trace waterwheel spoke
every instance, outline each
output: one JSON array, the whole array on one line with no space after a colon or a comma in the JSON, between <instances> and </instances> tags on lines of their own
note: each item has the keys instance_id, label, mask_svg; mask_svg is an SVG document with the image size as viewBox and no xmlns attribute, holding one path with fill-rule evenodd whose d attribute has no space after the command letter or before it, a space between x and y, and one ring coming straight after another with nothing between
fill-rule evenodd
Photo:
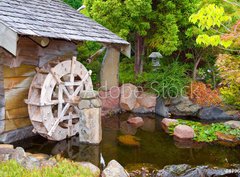
<instances>
[{"instance_id":1,"label":"waterwheel spoke","mask_svg":"<svg viewBox=\"0 0 240 177\"><path fill-rule=\"evenodd\" d=\"M62 86L63 91L66 95L68 98L69 100L71 97L71 96L68 90L65 86Z\"/></svg>"},{"instance_id":2,"label":"waterwheel spoke","mask_svg":"<svg viewBox=\"0 0 240 177\"><path fill-rule=\"evenodd\" d=\"M71 63L70 79L70 83L72 83L73 85L74 81L74 73L75 67L76 57L73 57ZM74 90L74 86L70 86L69 89L70 94L73 94Z\"/></svg>"},{"instance_id":3,"label":"waterwheel spoke","mask_svg":"<svg viewBox=\"0 0 240 177\"><path fill-rule=\"evenodd\" d=\"M68 102L64 107L57 119L48 133L49 136L52 136L52 134L56 129L59 124L62 120L62 119L66 113L70 106L70 105Z\"/></svg>"},{"instance_id":4,"label":"waterwheel spoke","mask_svg":"<svg viewBox=\"0 0 240 177\"><path fill-rule=\"evenodd\" d=\"M61 115L61 114L63 107L63 100L64 102L63 97L63 86L61 85L59 85L58 94L58 102L59 100L58 108L58 117L62 116Z\"/></svg>"},{"instance_id":5,"label":"waterwheel spoke","mask_svg":"<svg viewBox=\"0 0 240 177\"><path fill-rule=\"evenodd\" d=\"M81 83L74 92L73 95L73 96L77 96L80 91L82 90L83 86L87 79L91 76L92 72L91 70L87 73L86 74L83 78L81 82L80 80Z\"/></svg>"}]
</instances>

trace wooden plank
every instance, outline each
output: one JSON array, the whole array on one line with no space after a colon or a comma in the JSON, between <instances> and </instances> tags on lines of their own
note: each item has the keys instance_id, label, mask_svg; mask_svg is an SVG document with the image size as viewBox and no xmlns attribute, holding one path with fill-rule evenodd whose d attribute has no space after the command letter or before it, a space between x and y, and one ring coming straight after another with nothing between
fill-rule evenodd
<instances>
[{"instance_id":1,"label":"wooden plank","mask_svg":"<svg viewBox=\"0 0 240 177\"><path fill-rule=\"evenodd\" d=\"M10 29L11 28L6 27L4 24L0 23L1 35L0 42L0 46L4 48L15 56L16 56L17 48L18 34Z\"/></svg>"},{"instance_id":2,"label":"wooden plank","mask_svg":"<svg viewBox=\"0 0 240 177\"><path fill-rule=\"evenodd\" d=\"M0 120L3 120L5 117L5 102L4 91L3 76L3 67L2 63L3 61L1 57L1 54L0 56ZM0 125L0 133L3 131L2 129L4 127Z\"/></svg>"},{"instance_id":3,"label":"wooden plank","mask_svg":"<svg viewBox=\"0 0 240 177\"><path fill-rule=\"evenodd\" d=\"M22 118L18 119L4 120L0 121L0 125L3 124L4 124L4 132L7 131L15 130L21 128L31 125L31 122L29 118Z\"/></svg>"},{"instance_id":4,"label":"wooden plank","mask_svg":"<svg viewBox=\"0 0 240 177\"><path fill-rule=\"evenodd\" d=\"M27 107L15 108L17 109L6 110L5 116L6 114L6 119L16 119L23 118L27 118L29 117L28 112L28 107L26 106Z\"/></svg>"},{"instance_id":5,"label":"wooden plank","mask_svg":"<svg viewBox=\"0 0 240 177\"><path fill-rule=\"evenodd\" d=\"M77 54L76 45L74 43L62 40L51 40L51 41L48 46L44 48L40 48L39 51L39 55L38 53L39 59L39 65L40 67L51 60L57 59L59 57L69 59L73 58L72 57L72 56Z\"/></svg>"},{"instance_id":6,"label":"wooden plank","mask_svg":"<svg viewBox=\"0 0 240 177\"><path fill-rule=\"evenodd\" d=\"M8 77L12 78L13 77L28 76L32 76L32 77L36 74L35 69L37 67L33 66L26 65L22 65L19 67L15 68L11 68L7 66L4 66L3 71L4 78L8 78Z\"/></svg>"},{"instance_id":7,"label":"wooden plank","mask_svg":"<svg viewBox=\"0 0 240 177\"><path fill-rule=\"evenodd\" d=\"M16 88L18 89L5 90L5 106L6 110L9 110L19 108L27 106L26 105L24 101L28 96L28 88Z\"/></svg>"},{"instance_id":8,"label":"wooden plank","mask_svg":"<svg viewBox=\"0 0 240 177\"><path fill-rule=\"evenodd\" d=\"M4 81L4 89L7 90L17 88L29 88L31 84L33 77L16 77L14 78L5 78Z\"/></svg>"}]
</instances>

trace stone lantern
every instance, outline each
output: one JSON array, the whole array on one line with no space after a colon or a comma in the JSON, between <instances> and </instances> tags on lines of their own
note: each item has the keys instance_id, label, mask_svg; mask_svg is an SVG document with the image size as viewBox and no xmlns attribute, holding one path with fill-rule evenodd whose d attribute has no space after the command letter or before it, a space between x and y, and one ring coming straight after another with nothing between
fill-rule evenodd
<instances>
[{"instance_id":1,"label":"stone lantern","mask_svg":"<svg viewBox=\"0 0 240 177\"><path fill-rule=\"evenodd\" d=\"M160 65L160 58L164 58L163 57L159 52L152 52L149 57L150 58L152 59L152 65L154 69L154 70L158 68Z\"/></svg>"}]
</instances>

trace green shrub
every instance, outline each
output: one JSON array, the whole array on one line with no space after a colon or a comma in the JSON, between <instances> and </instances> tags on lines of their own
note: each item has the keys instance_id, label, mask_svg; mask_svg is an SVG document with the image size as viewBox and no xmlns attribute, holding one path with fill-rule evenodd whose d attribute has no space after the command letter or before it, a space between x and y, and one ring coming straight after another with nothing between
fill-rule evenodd
<instances>
[{"instance_id":1,"label":"green shrub","mask_svg":"<svg viewBox=\"0 0 240 177\"><path fill-rule=\"evenodd\" d=\"M96 174L92 174L90 170L87 168L82 167L79 165L73 162L71 162L67 160L62 160L58 162L57 166L53 167L43 167L45 168L31 170L31 171L26 169L20 165L15 161L11 160L12 161L2 162L0 164L0 176L3 177L71 177L75 176L82 177L92 177L96 176Z\"/></svg>"},{"instance_id":2,"label":"green shrub","mask_svg":"<svg viewBox=\"0 0 240 177\"><path fill-rule=\"evenodd\" d=\"M186 88L190 80L186 73L187 73L188 66L175 61L166 65L162 64L158 69L154 71L151 66L150 64L145 64L144 68L144 72L141 74L136 78L134 72L134 65L132 60L123 60L120 64L120 80L121 84L126 83L130 83L134 84L138 86L143 86L144 90L149 92L154 93L164 98L174 97L179 96L185 94Z\"/></svg>"},{"instance_id":3,"label":"green shrub","mask_svg":"<svg viewBox=\"0 0 240 177\"><path fill-rule=\"evenodd\" d=\"M220 91L221 94L225 103L235 106L236 108L240 110L240 96L239 98L240 92L240 84L234 83L230 84L227 88L227 86L221 88Z\"/></svg>"}]
</instances>

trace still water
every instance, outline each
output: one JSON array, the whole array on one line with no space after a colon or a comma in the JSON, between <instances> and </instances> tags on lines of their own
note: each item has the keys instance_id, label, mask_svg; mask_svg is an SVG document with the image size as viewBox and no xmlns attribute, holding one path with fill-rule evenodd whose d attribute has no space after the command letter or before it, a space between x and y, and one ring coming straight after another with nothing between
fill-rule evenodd
<instances>
[{"instance_id":1,"label":"still water","mask_svg":"<svg viewBox=\"0 0 240 177\"><path fill-rule=\"evenodd\" d=\"M100 156L102 156L107 164L111 159L115 159L123 165L128 167L135 164L149 163L160 169L166 165L180 164L201 165L209 165L221 167L226 167L230 164L240 164L240 147L228 147L217 144L200 144L191 142L185 143L181 143L176 141L170 136L165 133L161 127L161 118L152 115L142 116L144 120L144 125L140 128L137 129L126 123L127 118L134 115L127 114L123 114L103 119L103 141L99 146L80 144L77 136L70 139L59 142L52 142L40 137L37 137L19 142L14 145L18 145L24 147L27 152L38 153L45 153L51 155L61 154L63 157L71 159L75 161L90 161L99 167ZM119 135L130 134L140 138L140 147L131 147L120 144L117 139Z\"/></svg>"}]
</instances>

